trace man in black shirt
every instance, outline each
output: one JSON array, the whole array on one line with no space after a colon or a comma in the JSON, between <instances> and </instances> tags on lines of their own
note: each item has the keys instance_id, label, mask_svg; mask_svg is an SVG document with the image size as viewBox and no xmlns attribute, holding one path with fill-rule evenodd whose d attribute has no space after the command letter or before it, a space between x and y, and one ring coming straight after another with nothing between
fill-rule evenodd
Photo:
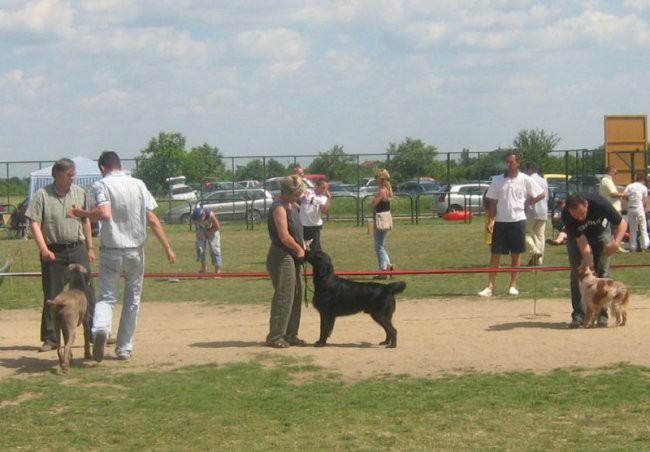
<instances>
[{"instance_id":1,"label":"man in black shirt","mask_svg":"<svg viewBox=\"0 0 650 452\"><path fill-rule=\"evenodd\" d=\"M573 310L571 323L568 328L577 328L581 326L585 317L585 307L582 303L579 288L577 269L583 263L594 267L598 277L610 277L610 256L616 252L620 246L627 228L627 223L609 201L600 195L587 193L574 193L567 197L566 205L562 212L561 216L567 232L567 248L571 270L570 283ZM607 326L607 308L604 308L599 315L597 322L598 326ZM609 231L608 223L616 226L613 239Z\"/></svg>"}]
</instances>

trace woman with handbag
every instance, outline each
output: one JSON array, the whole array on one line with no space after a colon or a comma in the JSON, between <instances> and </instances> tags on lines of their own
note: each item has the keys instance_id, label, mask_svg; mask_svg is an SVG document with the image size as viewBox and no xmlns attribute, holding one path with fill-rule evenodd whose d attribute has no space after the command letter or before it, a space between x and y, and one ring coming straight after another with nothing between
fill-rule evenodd
<instances>
[{"instance_id":1,"label":"woman with handbag","mask_svg":"<svg viewBox=\"0 0 650 452\"><path fill-rule=\"evenodd\" d=\"M379 269L383 271L394 271L394 264L390 263L390 258L384 245L385 239L392 227L392 216L390 210L390 203L393 196L393 192L390 180L390 175L386 169L378 169L375 174L375 179L379 188L378 192L371 202L374 214L374 221L373 234L375 250L379 265ZM387 275L378 275L373 279L387 279Z\"/></svg>"}]
</instances>

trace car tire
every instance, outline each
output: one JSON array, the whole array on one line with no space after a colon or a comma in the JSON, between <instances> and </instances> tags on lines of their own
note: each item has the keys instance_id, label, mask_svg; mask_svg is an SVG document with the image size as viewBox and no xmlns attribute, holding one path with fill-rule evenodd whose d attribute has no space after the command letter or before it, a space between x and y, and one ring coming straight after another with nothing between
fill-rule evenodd
<instances>
[{"instance_id":1,"label":"car tire","mask_svg":"<svg viewBox=\"0 0 650 452\"><path fill-rule=\"evenodd\" d=\"M188 213L181 215L181 216L179 220L180 224L187 225L191 224L190 223L190 214Z\"/></svg>"},{"instance_id":2,"label":"car tire","mask_svg":"<svg viewBox=\"0 0 650 452\"><path fill-rule=\"evenodd\" d=\"M463 210L462 206L455 204L449 205L448 212L456 212L461 211Z\"/></svg>"}]
</instances>

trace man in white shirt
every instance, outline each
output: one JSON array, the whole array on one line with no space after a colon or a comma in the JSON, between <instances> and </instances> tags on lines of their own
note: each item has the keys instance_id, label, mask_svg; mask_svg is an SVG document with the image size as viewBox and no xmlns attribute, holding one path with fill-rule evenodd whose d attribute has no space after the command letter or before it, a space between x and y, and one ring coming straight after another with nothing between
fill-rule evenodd
<instances>
[{"instance_id":1,"label":"man in white shirt","mask_svg":"<svg viewBox=\"0 0 650 452\"><path fill-rule=\"evenodd\" d=\"M530 206L526 210L526 242L532 254L531 258L528 265L536 266L543 264L543 257L545 246L545 230L548 217L548 204L546 200L549 198L549 194L547 181L539 175L537 165L532 162L528 162L524 165L526 174L530 176L541 188L545 195L545 199Z\"/></svg>"},{"instance_id":2,"label":"man in white shirt","mask_svg":"<svg viewBox=\"0 0 650 452\"><path fill-rule=\"evenodd\" d=\"M308 189L300 202L300 219L303 226L303 234L305 242L311 241L310 250L321 250L320 237L320 233L323 224L322 215L328 212L332 195L329 191L329 183L322 179L316 181L314 190Z\"/></svg>"},{"instance_id":3,"label":"man in white shirt","mask_svg":"<svg viewBox=\"0 0 650 452\"><path fill-rule=\"evenodd\" d=\"M623 195L628 201L628 222L630 233L630 251L636 251L647 250L649 241L646 218L646 212L648 192L644 173L637 173L634 182L626 186ZM640 249L638 246L640 241Z\"/></svg>"},{"instance_id":4,"label":"man in white shirt","mask_svg":"<svg viewBox=\"0 0 650 452\"><path fill-rule=\"evenodd\" d=\"M154 213L157 203L143 182L123 172L119 157L115 152L107 151L100 156L98 163L103 178L93 185L96 207L89 210L74 208L69 211L71 216L84 217L101 221L99 281L100 296L95 308L92 332L94 338L93 357L95 361L100 362L104 359L104 349L111 331L113 309L119 297L120 274L124 272L124 303L116 341L116 355L118 359L126 360L131 358L138 315L144 274L144 246L147 236L147 224L163 246L169 262L174 264L176 257L159 220Z\"/></svg>"},{"instance_id":5,"label":"man in white shirt","mask_svg":"<svg viewBox=\"0 0 650 452\"><path fill-rule=\"evenodd\" d=\"M601 180L599 190L599 194L608 200L612 204L620 215L622 210L621 199L623 195L618 189L612 177L617 174L617 169L613 166L608 166L605 170L605 175ZM610 224L611 233L615 235L615 227ZM628 252L624 248L620 247L618 251L623 253Z\"/></svg>"},{"instance_id":6,"label":"man in white shirt","mask_svg":"<svg viewBox=\"0 0 650 452\"><path fill-rule=\"evenodd\" d=\"M520 266L521 253L525 252L526 208L543 199L545 194L541 187L529 176L519 171L520 161L520 156L511 151L506 154L505 160L507 168L506 172L502 175L495 176L485 195L487 206L495 220L492 232L491 257L489 267L494 268L499 268L501 255L506 254L511 254L511 268ZM496 278L496 272L490 272L488 280L488 286L478 294L484 297L489 297L493 295ZM514 296L518 295L517 282L518 272L512 272L510 285L508 293Z\"/></svg>"}]
</instances>

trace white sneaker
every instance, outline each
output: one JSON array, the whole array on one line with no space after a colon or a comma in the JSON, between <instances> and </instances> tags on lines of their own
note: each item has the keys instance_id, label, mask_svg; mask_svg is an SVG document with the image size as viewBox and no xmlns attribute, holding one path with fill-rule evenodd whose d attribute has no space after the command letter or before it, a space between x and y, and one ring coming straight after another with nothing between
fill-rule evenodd
<instances>
[{"instance_id":1,"label":"white sneaker","mask_svg":"<svg viewBox=\"0 0 650 452\"><path fill-rule=\"evenodd\" d=\"M487 287L485 289L479 292L478 293L479 296L484 297L489 297L493 296L493 292L491 288Z\"/></svg>"},{"instance_id":2,"label":"white sneaker","mask_svg":"<svg viewBox=\"0 0 650 452\"><path fill-rule=\"evenodd\" d=\"M519 294L519 293L518 289L514 287L510 287L509 290L509 295L514 296L518 296Z\"/></svg>"}]
</instances>

